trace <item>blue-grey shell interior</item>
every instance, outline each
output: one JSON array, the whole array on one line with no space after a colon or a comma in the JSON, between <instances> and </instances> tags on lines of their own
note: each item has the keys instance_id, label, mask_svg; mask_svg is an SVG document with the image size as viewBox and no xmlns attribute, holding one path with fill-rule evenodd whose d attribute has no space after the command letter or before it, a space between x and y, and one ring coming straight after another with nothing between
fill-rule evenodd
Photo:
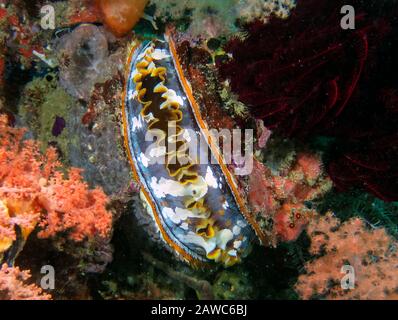
<instances>
[{"instance_id":1,"label":"blue-grey shell interior","mask_svg":"<svg viewBox=\"0 0 398 320\"><path fill-rule=\"evenodd\" d=\"M193 129L196 135L202 135L201 131L177 74L167 41L154 40L143 42L135 51L130 67L125 105L126 122L128 138L128 146L142 185L151 197L159 217L163 228L174 242L194 258L203 261L209 261L205 254L214 249L215 244L209 244L207 239L199 239L195 231L196 218L187 219L177 214L171 217L166 213L177 208L184 208L182 197L174 195L169 185L159 193L162 177L164 181L177 180L170 176L164 164L148 164L143 158L146 150L155 141L146 141L147 125L140 113L142 106L135 96L136 87L132 75L136 67L138 57L151 45L155 42L155 47L161 50L166 56L162 59L157 61L160 65L166 67L167 71L165 86L175 91L184 101L180 108L183 113L183 118L180 124L183 128ZM230 229L234 237L227 242L226 249L241 257L247 255L254 233L251 227L242 216L235 199L219 165L220 164L199 164L198 174L203 177L210 173L212 178L205 196L205 201L212 213L212 217L220 229ZM216 214L220 210L225 210L223 215ZM242 240L236 245L238 238Z\"/></svg>"}]
</instances>

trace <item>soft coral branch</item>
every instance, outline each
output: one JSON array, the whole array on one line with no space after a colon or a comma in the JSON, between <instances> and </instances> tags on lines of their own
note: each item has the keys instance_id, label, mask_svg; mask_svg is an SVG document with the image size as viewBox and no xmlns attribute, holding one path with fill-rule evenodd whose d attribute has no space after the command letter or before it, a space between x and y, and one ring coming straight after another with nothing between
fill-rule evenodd
<instances>
[{"instance_id":1,"label":"soft coral branch","mask_svg":"<svg viewBox=\"0 0 398 320\"><path fill-rule=\"evenodd\" d=\"M47 212L46 216L41 225L44 229L39 233L39 237L51 237L62 231L69 230L69 238L76 241L84 240L87 236L90 237L97 235L106 239L110 229L112 217L105 207L108 199L100 188L89 190L88 185L83 181L80 173L81 169L73 168L68 172L68 179L65 179L60 172L55 172L50 180L41 188L41 192L38 198L40 204Z\"/></svg>"},{"instance_id":2,"label":"soft coral branch","mask_svg":"<svg viewBox=\"0 0 398 320\"><path fill-rule=\"evenodd\" d=\"M25 270L20 270L19 267L10 267L6 265L8 264L3 264L0 269L0 300L51 300L51 295L44 293L42 289L34 284L27 284L31 276L30 272Z\"/></svg>"},{"instance_id":3,"label":"soft coral branch","mask_svg":"<svg viewBox=\"0 0 398 320\"><path fill-rule=\"evenodd\" d=\"M306 273L300 276L295 288L303 299L317 298L336 299L396 299L398 290L398 280L397 276L398 260L397 254L398 244L396 240L389 236L383 228L369 229L361 218L353 218L343 223L329 212L324 216L319 216L311 221L307 230L308 234L311 239L310 253L317 257L312 261L308 262L305 266ZM343 289L340 282L344 275L340 272L343 265L353 266L355 275L355 289Z\"/></svg>"}]
</instances>

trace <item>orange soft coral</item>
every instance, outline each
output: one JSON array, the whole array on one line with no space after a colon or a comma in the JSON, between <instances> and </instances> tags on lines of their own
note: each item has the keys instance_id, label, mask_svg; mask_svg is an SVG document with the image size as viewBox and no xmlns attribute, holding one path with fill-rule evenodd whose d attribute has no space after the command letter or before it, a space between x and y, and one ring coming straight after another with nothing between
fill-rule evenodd
<instances>
[{"instance_id":1,"label":"orange soft coral","mask_svg":"<svg viewBox=\"0 0 398 320\"><path fill-rule=\"evenodd\" d=\"M270 240L270 245L275 245L277 240L286 241L291 241L297 239L315 211L307 208L304 203L313 200L322 195L330 189L332 185L330 179L323 174L321 163L319 156L305 153L300 153L281 167L279 171L275 172L265 165L255 160L253 166L253 170L249 180L249 185L248 200L256 219Z\"/></svg>"},{"instance_id":2,"label":"orange soft coral","mask_svg":"<svg viewBox=\"0 0 398 320\"><path fill-rule=\"evenodd\" d=\"M310 252L318 258L305 264L306 274L301 274L295 288L303 299L317 298L336 299L397 299L398 295L398 257L397 253L398 247L398 242L387 234L385 229L368 229L362 219L354 218L346 222L342 223L330 213L320 216L310 222L307 230L311 240ZM341 280L345 274L340 272L343 265L351 265L355 273L355 289L342 289Z\"/></svg>"},{"instance_id":3,"label":"orange soft coral","mask_svg":"<svg viewBox=\"0 0 398 320\"><path fill-rule=\"evenodd\" d=\"M53 237L62 231L69 240L78 241L98 237L106 238L110 233L112 222L112 215L105 208L108 199L101 189L90 190L87 185L82 179L79 169L72 168L65 175L60 172L61 167L54 149L49 148L44 155L40 153L38 143L31 140L23 140L25 130L8 126L6 117L0 115L0 199L4 207L0 219L1 224L0 232L3 242L3 249L7 247L7 239L14 239L5 231L10 229L11 224L19 226L25 240L37 225L41 226L40 237Z\"/></svg>"},{"instance_id":4,"label":"orange soft coral","mask_svg":"<svg viewBox=\"0 0 398 320\"><path fill-rule=\"evenodd\" d=\"M55 172L48 182L43 183L41 193L38 197L40 205L44 208L47 213L45 218L41 224L44 229L39 233L39 237L51 237L65 230L69 231L69 238L75 241L81 241L88 237L98 236L106 238L109 233L112 221L111 215L105 208L108 198L100 188L89 190L88 186L82 179L79 169L73 168L69 171L67 180L60 172Z\"/></svg>"},{"instance_id":5,"label":"orange soft coral","mask_svg":"<svg viewBox=\"0 0 398 320\"><path fill-rule=\"evenodd\" d=\"M17 267L8 267L7 264L3 264L0 269L0 300L51 300L51 295L44 293L42 289L34 284L29 284L25 283L31 278L30 271L21 270Z\"/></svg>"}]
</instances>

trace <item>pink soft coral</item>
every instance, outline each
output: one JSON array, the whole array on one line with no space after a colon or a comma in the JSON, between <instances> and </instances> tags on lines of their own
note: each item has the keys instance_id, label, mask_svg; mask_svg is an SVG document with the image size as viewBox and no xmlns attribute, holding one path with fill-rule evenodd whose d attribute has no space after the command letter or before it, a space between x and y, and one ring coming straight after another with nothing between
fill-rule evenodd
<instances>
[{"instance_id":1,"label":"pink soft coral","mask_svg":"<svg viewBox=\"0 0 398 320\"><path fill-rule=\"evenodd\" d=\"M362 219L354 218L346 222L342 223L330 213L320 216L310 222L307 232L311 239L310 253L319 257L305 265L306 273L300 276L296 285L296 290L304 300L312 297L331 299L398 299L398 280L397 276L398 268L398 243L386 233L385 229L368 229ZM349 265L354 268L355 276L355 289L343 289L340 282L344 275L341 271L342 265Z\"/></svg>"},{"instance_id":2,"label":"pink soft coral","mask_svg":"<svg viewBox=\"0 0 398 320\"><path fill-rule=\"evenodd\" d=\"M264 233L263 237L268 239L268 244L275 245L278 239L282 241L292 241L298 238L315 211L306 207L305 202L313 200L327 192L331 187L331 180L323 174L320 157L309 153L300 153L281 166L278 171L273 170L269 167L255 160L253 166L253 170L250 176L249 181L248 201L256 220L259 224L261 229Z\"/></svg>"},{"instance_id":3,"label":"pink soft coral","mask_svg":"<svg viewBox=\"0 0 398 320\"><path fill-rule=\"evenodd\" d=\"M32 277L29 271L21 270L17 267L8 267L7 264L3 264L0 269L0 300L51 300L51 295L44 293L42 289L34 284L29 284L25 283Z\"/></svg>"},{"instance_id":4,"label":"pink soft coral","mask_svg":"<svg viewBox=\"0 0 398 320\"><path fill-rule=\"evenodd\" d=\"M65 175L60 172L62 168L57 158L56 151L50 147L44 155L40 153L38 143L31 140L22 140L26 130L18 128L13 128L8 125L6 117L0 115L0 199L6 208L7 215L3 212L1 221L5 223L0 230L4 231L0 235L3 238L11 236L5 232L10 226L10 222L7 217L12 218L12 222L20 226L25 240L38 224L42 228L38 237L53 237L63 231L71 241L81 241L89 238L100 237L105 238L109 235L112 224L112 214L106 210L107 197L101 189L90 190L87 185L82 179L79 169L72 168Z\"/></svg>"},{"instance_id":5,"label":"pink soft coral","mask_svg":"<svg viewBox=\"0 0 398 320\"><path fill-rule=\"evenodd\" d=\"M47 183L42 186L38 201L47 213L45 218L40 225L44 228L39 234L39 237L51 237L62 231L69 230L68 237L75 241L81 241L88 237L98 236L106 238L109 233L112 222L112 217L105 207L108 199L100 187L90 191L87 184L83 181L80 173L81 169L73 168L69 171L67 180L60 172L55 172Z\"/></svg>"}]
</instances>

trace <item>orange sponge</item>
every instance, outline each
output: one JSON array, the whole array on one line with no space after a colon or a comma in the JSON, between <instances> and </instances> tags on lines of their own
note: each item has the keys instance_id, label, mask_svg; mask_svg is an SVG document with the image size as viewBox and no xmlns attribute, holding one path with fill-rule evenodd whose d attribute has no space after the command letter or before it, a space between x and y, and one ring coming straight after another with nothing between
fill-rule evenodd
<instances>
[{"instance_id":1,"label":"orange sponge","mask_svg":"<svg viewBox=\"0 0 398 320\"><path fill-rule=\"evenodd\" d=\"M148 0L111 0L113 1L105 0L96 0L97 4L102 12L104 25L105 24L115 35L120 37L124 35L132 29L142 16Z\"/></svg>"}]
</instances>

